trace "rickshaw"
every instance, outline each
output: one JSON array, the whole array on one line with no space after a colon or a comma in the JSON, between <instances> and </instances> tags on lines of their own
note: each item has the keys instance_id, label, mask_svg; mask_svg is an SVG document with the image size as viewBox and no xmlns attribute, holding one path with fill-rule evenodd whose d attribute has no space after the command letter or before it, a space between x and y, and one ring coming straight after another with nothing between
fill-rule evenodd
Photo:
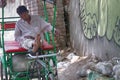
<instances>
[{"instance_id":1,"label":"rickshaw","mask_svg":"<svg viewBox=\"0 0 120 80\"><path fill-rule=\"evenodd\" d=\"M40 49L39 52L42 55L33 56L29 54L29 51L21 47L20 46L17 42L13 41L5 41L4 38L5 37L4 34L5 31L14 30L15 26L15 22L13 21L5 21L5 19L9 19L20 18L18 17L4 17L4 7L2 7L2 18L0 18L2 21L1 23L0 21L1 28L0 33L1 31L1 44L0 46L2 50L2 54L3 54L0 58L0 63L1 67L0 72L1 70L1 80L35 80L58 80L57 71L57 63L56 54L57 56L56 46L54 40L54 29L56 21L56 2L57 1L53 0L53 3L52 3L54 6L53 5L54 11L52 24L53 28L51 35L52 33L52 38L50 42L50 37L49 33L45 33L46 40L50 43L51 41L52 43L52 45L50 46L45 46ZM14 65L15 67L17 63L19 63L20 62L16 62L16 64L12 63L15 62L15 59L12 58L17 54L25 56L24 57L25 62L26 60L26 65L24 66L27 66L26 69L19 70L14 69ZM46 0L40 0L43 1L44 12L45 16L44 18L47 22L48 21L48 17L46 5ZM22 66L22 64L18 65L21 66Z\"/></svg>"}]
</instances>

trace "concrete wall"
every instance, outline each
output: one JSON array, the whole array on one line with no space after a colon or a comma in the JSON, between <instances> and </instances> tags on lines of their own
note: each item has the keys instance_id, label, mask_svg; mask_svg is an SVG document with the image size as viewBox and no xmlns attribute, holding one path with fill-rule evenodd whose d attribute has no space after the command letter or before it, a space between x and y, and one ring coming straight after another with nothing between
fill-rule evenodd
<instances>
[{"instance_id":1,"label":"concrete wall","mask_svg":"<svg viewBox=\"0 0 120 80\"><path fill-rule=\"evenodd\" d=\"M120 57L120 13L119 8L120 0L84 0L70 0L69 10L70 20L70 36L72 44L72 45L76 50L79 54L80 55L87 55L91 54L95 55L100 58L104 60L107 60L112 58L113 57Z\"/></svg>"}]
</instances>

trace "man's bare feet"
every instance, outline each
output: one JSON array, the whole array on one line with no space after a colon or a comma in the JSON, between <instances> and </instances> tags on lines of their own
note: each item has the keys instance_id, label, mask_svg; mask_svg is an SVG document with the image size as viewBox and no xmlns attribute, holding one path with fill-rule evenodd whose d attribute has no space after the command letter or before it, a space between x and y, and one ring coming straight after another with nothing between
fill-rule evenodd
<instances>
[{"instance_id":1,"label":"man's bare feet","mask_svg":"<svg viewBox=\"0 0 120 80\"><path fill-rule=\"evenodd\" d=\"M40 38L41 40L39 33L35 38L35 40L33 46L33 50L31 51L36 52L40 47L41 43L40 42Z\"/></svg>"}]
</instances>

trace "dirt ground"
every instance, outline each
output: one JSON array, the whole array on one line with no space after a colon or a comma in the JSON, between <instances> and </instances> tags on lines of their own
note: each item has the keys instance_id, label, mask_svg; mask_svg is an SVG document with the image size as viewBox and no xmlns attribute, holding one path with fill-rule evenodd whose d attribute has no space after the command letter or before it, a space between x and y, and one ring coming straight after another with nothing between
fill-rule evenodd
<instances>
[{"instance_id":1,"label":"dirt ground","mask_svg":"<svg viewBox=\"0 0 120 80\"><path fill-rule=\"evenodd\" d=\"M81 70L82 66L87 63L88 59L88 58L83 57L79 57L79 58L75 60L75 61L68 65L68 67L64 69L58 69L58 72L59 80L88 80L85 78L80 78L78 74L76 73ZM73 51L68 51L62 54L64 55L61 57L65 57L63 58L63 62L67 61L66 58L66 56L70 54L71 53L76 53ZM69 61L69 60L68 59L68 61Z\"/></svg>"},{"instance_id":2,"label":"dirt ground","mask_svg":"<svg viewBox=\"0 0 120 80\"><path fill-rule=\"evenodd\" d=\"M80 70L81 67L84 62L76 62L72 64L71 64L67 69L62 72L59 72L58 70L59 75L58 73L59 77L59 80L87 80L84 78L79 79L81 78L79 78L76 72L79 70Z\"/></svg>"},{"instance_id":3,"label":"dirt ground","mask_svg":"<svg viewBox=\"0 0 120 80\"><path fill-rule=\"evenodd\" d=\"M58 64L58 72L59 80L89 80L85 77L86 76L91 80L91 79L96 80L115 80L113 74L111 77L110 74L108 78L108 76L106 76L96 72L96 71L98 70L96 70L97 68L95 66L96 64L97 63L101 61L101 60L96 57L92 55L91 55L84 57L80 57L80 55L78 59L76 56L77 55L72 55L72 57L76 57L70 60L69 59L71 58L67 58L69 57L67 56L76 52L73 51L68 52L70 51L63 53L62 57L64 57L63 60L59 61L65 62L66 65L67 64L67 68L65 64L65 68L64 67L64 66L61 68L60 69ZM90 75L93 71L94 73L95 71L96 73L92 74L92 76ZM104 68L109 71L110 70L106 68L108 67ZM84 78L83 75L85 75ZM120 79L116 79L119 80L120 80ZM72 64L71 62L72 60ZM66 63L67 61L68 63ZM93 64L94 62L95 64ZM63 63L62 65L64 65ZM59 65L59 62L58 63ZM89 73L89 76L88 75Z\"/></svg>"}]
</instances>

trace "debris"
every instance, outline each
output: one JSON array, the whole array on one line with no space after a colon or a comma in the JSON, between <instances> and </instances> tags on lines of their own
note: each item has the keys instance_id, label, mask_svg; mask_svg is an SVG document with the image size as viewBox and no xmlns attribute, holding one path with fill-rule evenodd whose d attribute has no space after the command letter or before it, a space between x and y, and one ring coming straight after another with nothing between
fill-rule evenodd
<instances>
[{"instance_id":1,"label":"debris","mask_svg":"<svg viewBox=\"0 0 120 80\"><path fill-rule=\"evenodd\" d=\"M113 73L115 80L120 80L120 65L115 65L113 68Z\"/></svg>"},{"instance_id":2,"label":"debris","mask_svg":"<svg viewBox=\"0 0 120 80\"><path fill-rule=\"evenodd\" d=\"M95 71L97 71L99 73L103 74L105 76L111 76L112 74L113 69L112 71L113 66L112 63L106 62L100 62L96 64L95 67Z\"/></svg>"}]
</instances>

